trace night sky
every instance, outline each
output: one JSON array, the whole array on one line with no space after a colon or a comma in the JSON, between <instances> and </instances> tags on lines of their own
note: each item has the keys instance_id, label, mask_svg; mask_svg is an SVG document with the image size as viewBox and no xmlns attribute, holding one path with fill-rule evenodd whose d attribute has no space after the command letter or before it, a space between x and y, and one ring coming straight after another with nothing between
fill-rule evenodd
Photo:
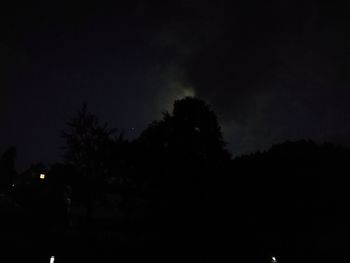
<instances>
[{"instance_id":1,"label":"night sky","mask_svg":"<svg viewBox=\"0 0 350 263\"><path fill-rule=\"evenodd\" d=\"M290 0L286 1L217 1L180 0L176 1L117 1L112 5L99 1L95 3L51 1L23 6L17 3L1 7L0 24L0 152L12 145L18 148L18 167L25 168L32 162L52 162L60 160L62 141L60 134L66 123L86 102L91 111L115 128L125 131L128 138L135 138L153 119L159 119L163 110L171 110L173 100L194 94L212 104L219 117L228 146L234 156L270 147L274 143L305 138L321 141L325 140L348 145L350 141L349 73L350 49L350 31L349 10L335 2Z\"/></svg>"}]
</instances>

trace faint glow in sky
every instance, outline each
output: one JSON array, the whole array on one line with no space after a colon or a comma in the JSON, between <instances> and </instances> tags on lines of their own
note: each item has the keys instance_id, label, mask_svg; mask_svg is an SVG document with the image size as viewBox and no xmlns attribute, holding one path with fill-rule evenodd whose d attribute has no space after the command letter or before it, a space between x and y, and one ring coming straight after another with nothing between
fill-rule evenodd
<instances>
[{"instance_id":1,"label":"faint glow in sky","mask_svg":"<svg viewBox=\"0 0 350 263\"><path fill-rule=\"evenodd\" d=\"M166 94L163 95L163 99L161 95L161 106L162 110L165 110L172 111L174 101L182 99L186 97L193 97L197 94L195 94L195 90L191 87L190 86L186 86L179 82L175 82L170 84L166 90Z\"/></svg>"},{"instance_id":2,"label":"faint glow in sky","mask_svg":"<svg viewBox=\"0 0 350 263\"><path fill-rule=\"evenodd\" d=\"M181 90L180 90L176 97L175 96L175 100L182 99L186 97L191 97L195 96L195 91L191 88L185 88Z\"/></svg>"},{"instance_id":3,"label":"faint glow in sky","mask_svg":"<svg viewBox=\"0 0 350 263\"><path fill-rule=\"evenodd\" d=\"M189 83L186 79L185 73L182 69L175 65L169 65L162 70L159 76L160 81L161 85L161 88L158 95L158 103L160 112L165 110L172 111L174 101L182 99L186 97L192 97L196 96L195 90L191 83Z\"/></svg>"}]
</instances>

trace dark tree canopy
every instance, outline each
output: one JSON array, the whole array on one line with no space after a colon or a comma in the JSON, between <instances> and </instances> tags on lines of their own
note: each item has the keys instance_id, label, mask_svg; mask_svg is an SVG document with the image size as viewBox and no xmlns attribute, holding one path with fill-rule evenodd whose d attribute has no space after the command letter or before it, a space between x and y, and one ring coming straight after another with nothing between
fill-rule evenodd
<instances>
[{"instance_id":1,"label":"dark tree canopy","mask_svg":"<svg viewBox=\"0 0 350 263\"><path fill-rule=\"evenodd\" d=\"M170 157L177 160L192 161L225 160L229 159L229 155L226 149L219 123L216 115L209 105L197 98L192 97L188 97L183 99L175 101L172 114L165 112L162 120L153 122L140 136L140 141L152 155L158 155L163 158Z\"/></svg>"},{"instance_id":2,"label":"dark tree canopy","mask_svg":"<svg viewBox=\"0 0 350 263\"><path fill-rule=\"evenodd\" d=\"M68 123L68 130L62 132L62 136L64 139L66 144L64 148L64 157L67 164L75 166L77 170L85 176L95 176L97 172L100 173L106 170L105 164L112 140L111 136L115 130L108 128L107 124L100 124L99 119L93 114L87 111L87 105L84 105L77 117L73 118Z\"/></svg>"},{"instance_id":3,"label":"dark tree canopy","mask_svg":"<svg viewBox=\"0 0 350 263\"><path fill-rule=\"evenodd\" d=\"M57 167L62 171L66 171L71 177L74 172L73 178L63 179L70 184L76 197L87 204L87 220L93 218L94 202L97 200L103 200L104 196L107 192L114 192L124 187L126 179L129 176L128 171L128 152L129 142L124 140L122 132L117 136L113 137L115 130L109 128L107 124L101 124L97 116L88 111L85 104L76 117L71 119L68 125L68 129L63 132L62 136L66 143L64 150L64 156L65 162L63 167Z\"/></svg>"},{"instance_id":4,"label":"dark tree canopy","mask_svg":"<svg viewBox=\"0 0 350 263\"><path fill-rule=\"evenodd\" d=\"M225 148L220 126L216 115L209 105L197 98L192 97L188 97L183 99L175 101L172 113L165 112L161 120L152 122L144 131L136 142L139 148L140 158L140 166L143 170L151 189L156 214L160 211L159 207L168 207L168 219L177 217L184 214L193 215L193 206L198 211L204 204L209 205L205 200L210 199L208 193L213 191L214 184L218 185L218 182L222 182L224 174L219 171L230 161L230 156L228 152ZM213 176L215 175L215 183L213 183Z\"/></svg>"}]
</instances>

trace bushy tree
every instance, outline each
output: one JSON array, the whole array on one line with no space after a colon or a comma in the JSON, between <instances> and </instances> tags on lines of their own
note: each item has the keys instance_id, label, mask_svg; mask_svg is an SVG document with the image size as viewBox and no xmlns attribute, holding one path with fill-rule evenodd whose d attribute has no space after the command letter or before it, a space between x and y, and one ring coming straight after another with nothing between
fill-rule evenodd
<instances>
[{"instance_id":1,"label":"bushy tree","mask_svg":"<svg viewBox=\"0 0 350 263\"><path fill-rule=\"evenodd\" d=\"M164 113L161 120L153 122L140 136L137 142L140 148L140 162L151 188L151 198L157 218L164 216L164 207L170 213L167 219L186 215L194 220L201 214L194 211L207 206L213 192L214 185L222 181L223 174L220 170L230 161L230 155L226 149L218 119L211 107L199 98L189 97L175 101L173 111Z\"/></svg>"},{"instance_id":2,"label":"bushy tree","mask_svg":"<svg viewBox=\"0 0 350 263\"><path fill-rule=\"evenodd\" d=\"M192 97L185 97L187 98L175 101L172 113L164 112L162 120L153 122L141 135L139 140L148 153L163 158L171 157L173 159L192 162L203 161L208 161L212 162L226 160L230 159L230 155L226 149L219 123L216 115L209 105L202 100Z\"/></svg>"}]
</instances>

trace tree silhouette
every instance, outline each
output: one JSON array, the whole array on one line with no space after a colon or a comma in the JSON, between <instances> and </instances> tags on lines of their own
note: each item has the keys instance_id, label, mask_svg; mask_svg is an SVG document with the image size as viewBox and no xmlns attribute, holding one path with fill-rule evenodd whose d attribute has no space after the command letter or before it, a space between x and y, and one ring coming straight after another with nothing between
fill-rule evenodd
<instances>
[{"instance_id":1,"label":"tree silhouette","mask_svg":"<svg viewBox=\"0 0 350 263\"><path fill-rule=\"evenodd\" d=\"M160 156L162 159L170 157L177 160L188 161L192 162L199 161L213 161L226 160L230 159L230 155L226 149L219 123L216 115L209 105L197 98L191 97L175 101L172 115L168 112L163 113L163 118L159 121L154 121L140 136L139 141L149 153Z\"/></svg>"},{"instance_id":2,"label":"tree silhouette","mask_svg":"<svg viewBox=\"0 0 350 263\"><path fill-rule=\"evenodd\" d=\"M68 123L68 130L62 132L62 136L66 144L64 148L64 157L66 165L72 166L80 174L83 181L80 183L85 187L87 207L87 220L91 219L93 207L93 203L95 196L99 191L109 172L108 162L113 143L111 136L114 132L114 130L109 128L106 124L101 124L98 118L87 110L87 106L84 104L77 117L71 119Z\"/></svg>"},{"instance_id":3,"label":"tree silhouette","mask_svg":"<svg viewBox=\"0 0 350 263\"><path fill-rule=\"evenodd\" d=\"M154 206L155 218L169 218L195 222L202 214L199 210L203 211L213 187L213 175L216 175L214 182L220 182L222 174L219 169L230 161L230 155L226 149L217 116L208 104L198 98L188 97L174 102L173 112L164 112L161 120L152 122L146 130L142 133L137 141L140 153L139 160L151 189L151 199Z\"/></svg>"},{"instance_id":4,"label":"tree silhouette","mask_svg":"<svg viewBox=\"0 0 350 263\"><path fill-rule=\"evenodd\" d=\"M174 147L178 147L179 150L185 151L187 150L190 154L189 156L206 161L211 160L211 161L223 159L228 157L228 152L224 149L225 144L223 138L220 126L216 115L212 109L203 101L196 98L189 97L184 99L175 101L173 111L174 133Z\"/></svg>"}]
</instances>

